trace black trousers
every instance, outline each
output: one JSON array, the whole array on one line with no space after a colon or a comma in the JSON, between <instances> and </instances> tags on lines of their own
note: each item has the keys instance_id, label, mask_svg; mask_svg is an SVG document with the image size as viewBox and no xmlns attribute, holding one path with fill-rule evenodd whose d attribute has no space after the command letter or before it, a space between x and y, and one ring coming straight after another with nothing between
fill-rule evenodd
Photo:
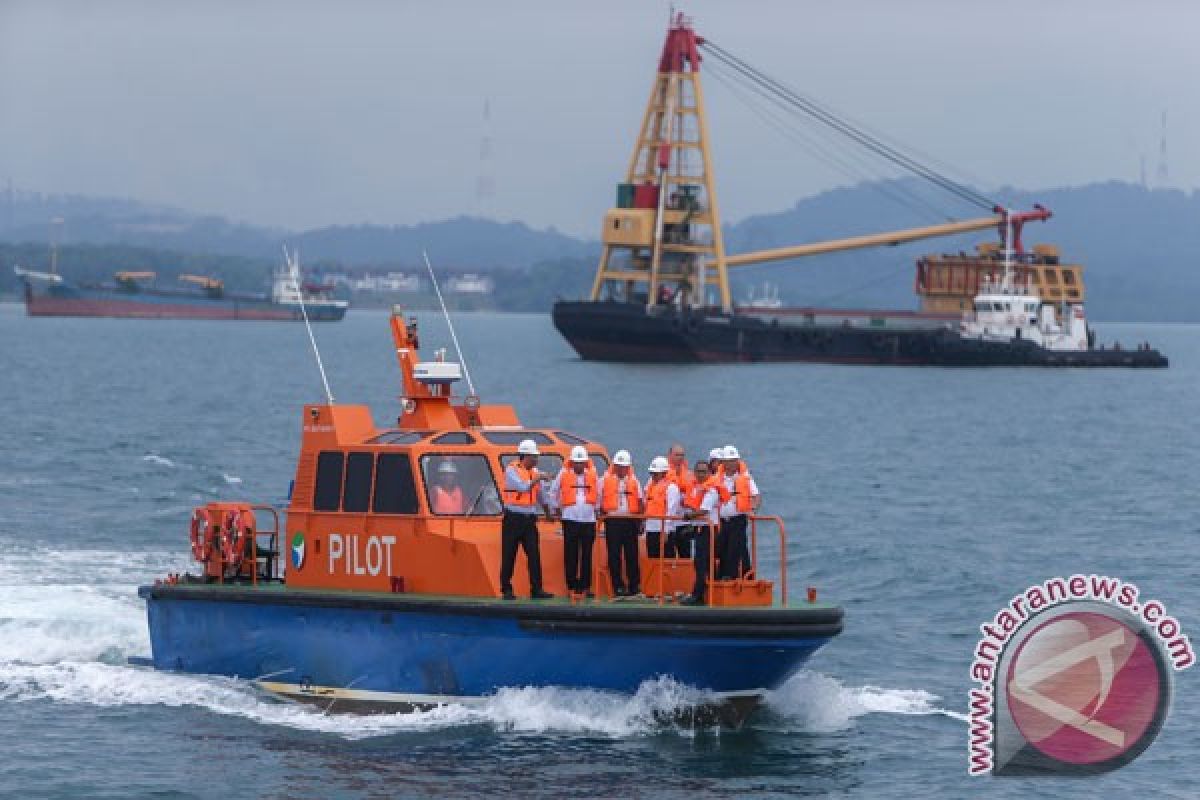
<instances>
[{"instance_id":1,"label":"black trousers","mask_svg":"<svg viewBox=\"0 0 1200 800\"><path fill-rule=\"evenodd\" d=\"M612 518L605 521L606 542L609 567L614 592L627 589L632 595L640 592L640 567L638 542L640 526L640 520L625 518Z\"/></svg>"},{"instance_id":2,"label":"black trousers","mask_svg":"<svg viewBox=\"0 0 1200 800\"><path fill-rule=\"evenodd\" d=\"M720 554L719 569L720 577L724 579L733 579L752 570L747 533L748 518L744 513L722 520L717 545Z\"/></svg>"},{"instance_id":3,"label":"black trousers","mask_svg":"<svg viewBox=\"0 0 1200 800\"><path fill-rule=\"evenodd\" d=\"M537 515L518 513L505 510L502 519L502 541L501 590L506 593L512 593L512 578L518 546L524 550L528 567L531 594L541 592L543 588L538 531L536 523Z\"/></svg>"},{"instance_id":4,"label":"black trousers","mask_svg":"<svg viewBox=\"0 0 1200 800\"><path fill-rule=\"evenodd\" d=\"M563 520L565 576L566 586L569 591L584 592L591 589L594 544L596 532L596 523L592 523Z\"/></svg>"},{"instance_id":5,"label":"black trousers","mask_svg":"<svg viewBox=\"0 0 1200 800\"><path fill-rule=\"evenodd\" d=\"M688 527L680 527L666 535L663 555L667 558L691 558L691 547L692 529ZM655 558L659 556L660 543L663 539L659 531L646 531L646 545L648 557Z\"/></svg>"},{"instance_id":6,"label":"black trousers","mask_svg":"<svg viewBox=\"0 0 1200 800\"><path fill-rule=\"evenodd\" d=\"M709 565L711 530L708 526L696 526L693 542L695 547L694 563L695 579L692 595L699 599L703 599L706 595ZM717 555L719 565L719 551Z\"/></svg>"}]
</instances>

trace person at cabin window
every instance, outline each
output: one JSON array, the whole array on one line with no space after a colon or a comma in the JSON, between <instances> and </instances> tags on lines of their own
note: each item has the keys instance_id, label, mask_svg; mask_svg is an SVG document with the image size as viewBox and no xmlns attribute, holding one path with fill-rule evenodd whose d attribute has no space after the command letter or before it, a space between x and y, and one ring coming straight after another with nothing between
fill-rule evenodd
<instances>
[{"instance_id":1,"label":"person at cabin window","mask_svg":"<svg viewBox=\"0 0 1200 800\"><path fill-rule=\"evenodd\" d=\"M717 549L720 554L720 578L731 579L746 576L752 569L747 533L748 515L758 510L761 500L758 488L735 446L727 445L723 451L723 461L720 476L729 495L720 508L721 526L718 535Z\"/></svg>"},{"instance_id":2,"label":"person at cabin window","mask_svg":"<svg viewBox=\"0 0 1200 800\"><path fill-rule=\"evenodd\" d=\"M544 591L537 521L539 505L549 520L552 516L543 496L542 484L549 479L536 469L539 453L536 443L531 438L520 441L518 448L519 459L506 466L504 480L504 510L501 529L502 544L501 581L502 596L507 600L515 599L512 582L518 546L525 551L529 575L532 599L550 599L554 595Z\"/></svg>"},{"instance_id":3,"label":"person at cabin window","mask_svg":"<svg viewBox=\"0 0 1200 800\"><path fill-rule=\"evenodd\" d=\"M705 602L710 566L710 543L713 532L720 524L719 509L724 486L710 470L708 462L697 461L694 468L694 481L690 489L685 493L683 502L684 510L683 515L693 521L692 529L695 547L694 565L695 569L695 580L692 593L680 602L685 605L701 605Z\"/></svg>"},{"instance_id":4,"label":"person at cabin window","mask_svg":"<svg viewBox=\"0 0 1200 800\"><path fill-rule=\"evenodd\" d=\"M551 486L550 494L561 520L564 539L564 562L565 580L568 591L574 594L583 594L588 598L593 598L592 584L593 554L596 531L596 508L598 500L598 480L595 468L584 446L574 446L571 451L568 463L557 475Z\"/></svg>"},{"instance_id":5,"label":"person at cabin window","mask_svg":"<svg viewBox=\"0 0 1200 800\"><path fill-rule=\"evenodd\" d=\"M643 502L641 486L632 471L632 459L629 451L621 450L614 455L612 463L601 481L599 513L604 520L608 561L613 593L617 597L635 596L641 593L638 539L641 528L640 520L630 515L640 515Z\"/></svg>"},{"instance_id":6,"label":"person at cabin window","mask_svg":"<svg viewBox=\"0 0 1200 800\"><path fill-rule=\"evenodd\" d=\"M464 498L458 475L458 469L452 461L447 460L441 462L437 470L437 478L432 493L432 509L434 514L460 515L464 513Z\"/></svg>"}]
</instances>

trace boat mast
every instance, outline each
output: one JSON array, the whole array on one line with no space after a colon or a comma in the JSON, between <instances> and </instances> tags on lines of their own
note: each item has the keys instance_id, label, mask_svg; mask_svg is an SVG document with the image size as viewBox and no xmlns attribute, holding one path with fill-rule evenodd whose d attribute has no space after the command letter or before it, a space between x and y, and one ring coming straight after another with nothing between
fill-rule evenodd
<instances>
[{"instance_id":1,"label":"boat mast","mask_svg":"<svg viewBox=\"0 0 1200 800\"><path fill-rule=\"evenodd\" d=\"M618 189L618 207L605 214L601 257L590 294L593 301L600 300L607 281L622 288L627 301L644 285L649 308L660 304L659 287L667 283L691 287L689 302L703 305L706 286L716 285L724 311L732 311L733 304L728 280L699 68L700 64L699 45L703 42L681 12L671 19L658 69L623 183ZM613 264L614 252L628 253L628 263Z\"/></svg>"}]
</instances>

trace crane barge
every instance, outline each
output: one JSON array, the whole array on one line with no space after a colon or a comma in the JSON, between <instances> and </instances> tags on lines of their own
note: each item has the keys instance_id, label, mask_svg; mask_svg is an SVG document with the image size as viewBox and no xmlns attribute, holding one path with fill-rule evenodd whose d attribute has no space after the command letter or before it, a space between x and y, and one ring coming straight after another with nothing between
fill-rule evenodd
<instances>
[{"instance_id":1,"label":"crane barge","mask_svg":"<svg viewBox=\"0 0 1200 800\"><path fill-rule=\"evenodd\" d=\"M1062 264L1057 249L1045 244L1026 250L1021 235L1026 223L1050 219L1052 212L1041 206L1016 213L924 165L770 77L695 32L690 22L681 13L672 18L624 182L618 185L616 206L603 216L601 258L587 299L557 302L553 308L554 325L584 360L666 362L805 361L809 362L949 366L1083 366L1166 367L1167 358L1147 345L1129 349L1099 347L1085 317L1082 266ZM986 212L983 216L925 226L744 253L727 253L723 239L700 71L703 50L765 97L773 97L902 168ZM741 267L917 241L996 228L1001 241L980 244L976 255L928 256L918 261L915 289L922 302L920 311L735 307L728 272Z\"/></svg>"}]
</instances>

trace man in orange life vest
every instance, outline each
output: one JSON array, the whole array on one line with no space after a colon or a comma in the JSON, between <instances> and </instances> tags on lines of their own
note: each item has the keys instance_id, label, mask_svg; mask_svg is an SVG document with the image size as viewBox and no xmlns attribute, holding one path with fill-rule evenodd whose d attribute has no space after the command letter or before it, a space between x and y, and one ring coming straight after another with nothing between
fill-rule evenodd
<instances>
[{"instance_id":1,"label":"man in orange life vest","mask_svg":"<svg viewBox=\"0 0 1200 800\"><path fill-rule=\"evenodd\" d=\"M673 559L676 555L676 549L673 537L677 522L661 518L682 516L681 495L680 489L669 476L669 464L666 458L660 456L654 458L649 467L650 479L644 490L646 519L645 523L647 556L657 558L660 552L660 539L664 548L663 555Z\"/></svg>"},{"instance_id":2,"label":"man in orange life vest","mask_svg":"<svg viewBox=\"0 0 1200 800\"><path fill-rule=\"evenodd\" d=\"M585 593L588 598L595 597L591 586L596 525L596 508L598 500L598 481L596 471L585 448L577 445L571 451L568 464L559 472L552 485L550 494L554 499L563 525L565 580L568 591L572 593Z\"/></svg>"},{"instance_id":3,"label":"man in orange life vest","mask_svg":"<svg viewBox=\"0 0 1200 800\"><path fill-rule=\"evenodd\" d=\"M719 474L729 495L722 498L723 502L720 509L721 526L718 544L721 577L725 579L736 578L751 571L752 567L747 536L748 516L759 508L761 500L757 485L743 462L736 447L728 444L723 451L723 465Z\"/></svg>"},{"instance_id":4,"label":"man in orange life vest","mask_svg":"<svg viewBox=\"0 0 1200 800\"><path fill-rule=\"evenodd\" d=\"M434 514L444 514L457 515L463 513L463 500L462 491L458 482L457 469L453 462L446 460L440 463L437 472L437 480L432 493L432 509Z\"/></svg>"},{"instance_id":5,"label":"man in orange life vest","mask_svg":"<svg viewBox=\"0 0 1200 800\"><path fill-rule=\"evenodd\" d=\"M708 462L698 460L695 465L693 485L684 496L684 516L696 521L693 526L695 550L694 564L695 568L695 580L692 594L681 601L684 605L699 605L705 602L709 568L710 537L720 522L719 514L720 500L723 485L710 473Z\"/></svg>"},{"instance_id":6,"label":"man in orange life vest","mask_svg":"<svg viewBox=\"0 0 1200 800\"><path fill-rule=\"evenodd\" d=\"M640 572L638 539L641 527L639 520L624 515L631 514L640 514L642 507L642 494L641 487L631 469L632 459L628 451L620 450L613 457L612 465L606 471L601 483L599 515L604 519L609 568L614 596L622 597L640 594Z\"/></svg>"},{"instance_id":7,"label":"man in orange life vest","mask_svg":"<svg viewBox=\"0 0 1200 800\"><path fill-rule=\"evenodd\" d=\"M668 477L678 487L681 497L685 497L696 481L693 473L688 467L685 447L679 443L673 443L668 452L669 469ZM692 554L691 545L693 534L691 527L681 523L676 523L667 538L664 550L666 557L690 558Z\"/></svg>"},{"instance_id":8,"label":"man in orange life vest","mask_svg":"<svg viewBox=\"0 0 1200 800\"><path fill-rule=\"evenodd\" d=\"M542 482L548 479L536 469L539 453L536 443L530 439L524 439L518 446L519 459L510 463L505 470L504 483L504 510L501 529L502 541L501 587L504 598L510 600L515 598L511 583L518 545L525 551L530 581L531 598L544 599L554 597L543 590L537 515L539 504L548 518L552 516L542 495Z\"/></svg>"}]
</instances>

